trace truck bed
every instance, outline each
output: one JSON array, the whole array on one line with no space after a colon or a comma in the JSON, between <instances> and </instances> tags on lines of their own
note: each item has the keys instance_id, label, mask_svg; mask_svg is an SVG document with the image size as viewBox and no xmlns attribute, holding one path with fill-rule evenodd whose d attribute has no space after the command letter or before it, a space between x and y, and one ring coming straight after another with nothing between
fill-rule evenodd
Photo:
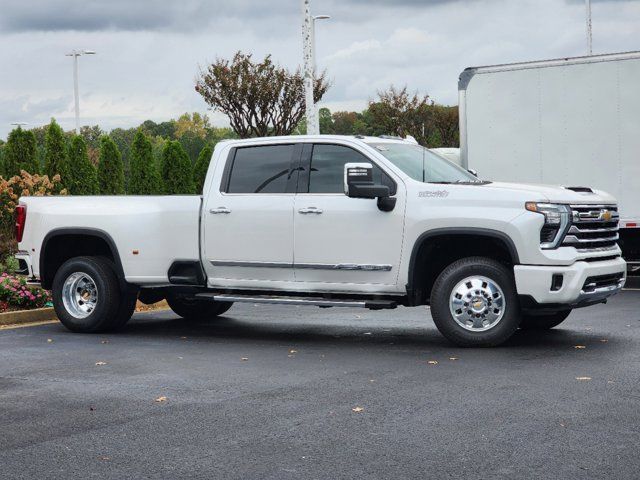
<instances>
[{"instance_id":1,"label":"truck bed","mask_svg":"<svg viewBox=\"0 0 640 480\"><path fill-rule=\"evenodd\" d=\"M84 231L92 229L101 232L113 241L120 255L126 280L141 285L162 285L168 283L167 271L174 260L199 260L199 219L201 204L201 196L189 196L85 196L21 197L21 203L27 206L27 224L21 248L30 252L35 276L39 276L39 256L47 237L63 231Z\"/></svg>"}]
</instances>

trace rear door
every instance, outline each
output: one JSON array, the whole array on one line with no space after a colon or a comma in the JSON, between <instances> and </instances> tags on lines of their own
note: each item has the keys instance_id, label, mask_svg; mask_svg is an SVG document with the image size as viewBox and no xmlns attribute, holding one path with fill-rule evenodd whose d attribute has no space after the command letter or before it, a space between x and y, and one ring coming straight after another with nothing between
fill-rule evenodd
<instances>
[{"instance_id":1,"label":"rear door","mask_svg":"<svg viewBox=\"0 0 640 480\"><path fill-rule=\"evenodd\" d=\"M319 143L305 146L295 203L294 222L295 275L298 282L308 282L316 290L350 290L357 284L357 290L362 291L361 285L370 284L369 291L392 292L396 288L403 238L405 199L404 184L381 169L376 162L357 149L341 144ZM379 211L376 199L360 199L347 197L344 193L344 163L353 163L367 162L374 165L374 181L388 186L397 200L394 210L390 212Z\"/></svg>"},{"instance_id":2,"label":"rear door","mask_svg":"<svg viewBox=\"0 0 640 480\"><path fill-rule=\"evenodd\" d=\"M242 288L278 288L277 282L294 281L293 260L293 206L302 144L274 144L232 148L220 182L214 182L204 204L202 218L204 232L203 241L204 264L210 286L224 286Z\"/></svg>"}]
</instances>

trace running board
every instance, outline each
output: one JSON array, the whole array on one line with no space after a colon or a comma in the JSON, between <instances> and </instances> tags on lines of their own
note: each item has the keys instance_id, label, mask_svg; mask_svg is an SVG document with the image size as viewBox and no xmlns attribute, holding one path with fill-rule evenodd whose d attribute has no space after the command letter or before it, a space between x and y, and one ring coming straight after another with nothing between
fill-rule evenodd
<instances>
[{"instance_id":1,"label":"running board","mask_svg":"<svg viewBox=\"0 0 640 480\"><path fill-rule=\"evenodd\" d=\"M318 297L308 297L257 295L225 294L209 293L199 293L196 297L215 301L228 302L261 303L270 304L303 305L325 307L344 307L378 309L392 309L397 307L397 302L389 300L329 299Z\"/></svg>"}]
</instances>

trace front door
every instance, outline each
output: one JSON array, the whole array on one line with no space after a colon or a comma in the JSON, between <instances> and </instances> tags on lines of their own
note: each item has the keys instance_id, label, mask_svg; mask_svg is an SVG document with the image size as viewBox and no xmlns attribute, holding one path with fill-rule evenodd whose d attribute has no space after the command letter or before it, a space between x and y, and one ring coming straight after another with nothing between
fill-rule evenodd
<instances>
[{"instance_id":1,"label":"front door","mask_svg":"<svg viewBox=\"0 0 640 480\"><path fill-rule=\"evenodd\" d=\"M294 281L293 262L293 214L295 190L302 144L252 146L231 149L220 185L214 184L206 198L202 214L203 230L203 261L210 286L241 288L279 288L279 283Z\"/></svg>"},{"instance_id":2,"label":"front door","mask_svg":"<svg viewBox=\"0 0 640 480\"><path fill-rule=\"evenodd\" d=\"M405 192L401 181L395 181L362 152L345 145L319 143L306 146L294 209L294 264L296 281L311 283L316 290L349 291L352 285L358 285L357 291L363 291L362 285L371 284L366 290L373 292L394 292L397 282L403 237ZM378 209L376 200L349 198L344 193L344 163L372 162L374 169L374 182L388 185L397 201L394 211L384 212Z\"/></svg>"}]
</instances>

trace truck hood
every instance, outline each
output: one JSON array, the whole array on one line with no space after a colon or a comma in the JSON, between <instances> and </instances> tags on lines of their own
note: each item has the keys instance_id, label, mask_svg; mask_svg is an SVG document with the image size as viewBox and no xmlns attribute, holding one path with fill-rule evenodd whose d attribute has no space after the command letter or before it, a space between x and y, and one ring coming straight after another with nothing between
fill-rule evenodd
<instances>
[{"instance_id":1,"label":"truck hood","mask_svg":"<svg viewBox=\"0 0 640 480\"><path fill-rule=\"evenodd\" d=\"M572 203L579 204L609 204L616 203L616 199L608 193L594 189L590 192L577 192L561 186L557 186L537 184L528 184L497 182L491 182L482 187L489 189L496 189L502 191L509 190L516 194L525 194L530 196L529 201L543 201L568 204Z\"/></svg>"}]
</instances>

